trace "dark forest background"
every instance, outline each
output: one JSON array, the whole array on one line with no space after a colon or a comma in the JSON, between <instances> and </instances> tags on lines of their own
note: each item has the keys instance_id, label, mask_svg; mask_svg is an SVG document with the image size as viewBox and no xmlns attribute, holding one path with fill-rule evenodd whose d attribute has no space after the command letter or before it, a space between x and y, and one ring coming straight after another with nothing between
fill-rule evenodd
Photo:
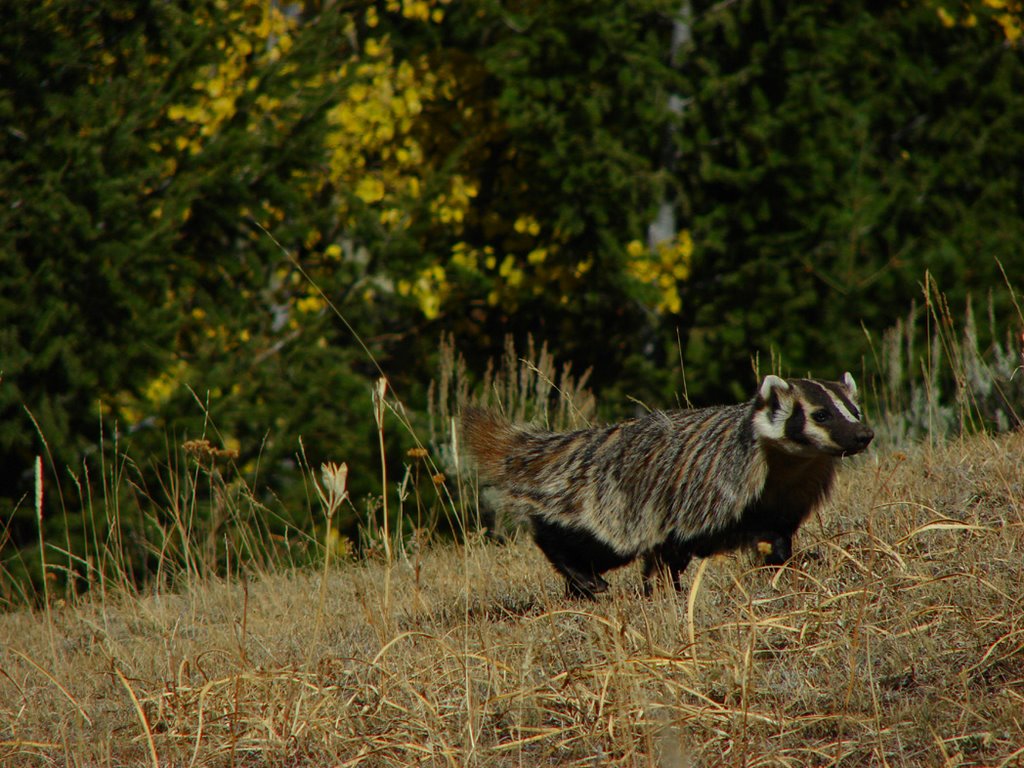
<instances>
[{"instance_id":1,"label":"dark forest background","mask_svg":"<svg viewBox=\"0 0 1024 768\"><path fill-rule=\"evenodd\" d=\"M642 403L670 407L685 394L695 405L746 399L755 387L752 359L786 373L884 379L877 344L897 327L908 348L935 318L962 317L971 300L987 320L972 328L978 348L1013 354L1022 319L1012 300L1024 273L1024 62L1021 3L1008 0L881 2L835 0L439 2L92 2L7 2L0 37L0 535L6 574L30 574L40 541L33 483L36 456L44 457L44 539L61 543L71 571L88 570L82 539L117 513L141 528L159 523L184 440L206 437L273 512L269 526L310 527L312 493L304 465L344 459L355 504L336 523L352 529L363 498L381 494L377 431L370 391L382 372L414 430L388 428L387 446L398 477L414 431L426 429L428 393L447 333L478 379L510 337L523 349L529 336L588 378L605 418L622 417ZM142 577L154 555L143 551L137 566Z\"/></svg>"}]
</instances>

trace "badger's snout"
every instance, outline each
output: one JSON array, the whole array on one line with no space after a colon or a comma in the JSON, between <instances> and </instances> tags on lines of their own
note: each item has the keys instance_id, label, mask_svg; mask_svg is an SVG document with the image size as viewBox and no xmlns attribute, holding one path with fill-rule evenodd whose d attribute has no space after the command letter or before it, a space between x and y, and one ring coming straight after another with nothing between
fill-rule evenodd
<instances>
[{"instance_id":1,"label":"badger's snout","mask_svg":"<svg viewBox=\"0 0 1024 768\"><path fill-rule=\"evenodd\" d=\"M857 429L853 431L846 447L844 451L844 455L854 455L861 452L867 448L874 438L874 433L872 429L866 426L859 425Z\"/></svg>"}]
</instances>

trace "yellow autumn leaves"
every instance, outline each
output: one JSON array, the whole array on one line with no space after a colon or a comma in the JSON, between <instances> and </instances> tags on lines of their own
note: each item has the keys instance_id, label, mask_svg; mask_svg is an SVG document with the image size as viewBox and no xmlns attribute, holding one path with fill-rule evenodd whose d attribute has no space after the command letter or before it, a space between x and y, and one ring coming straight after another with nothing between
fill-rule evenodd
<instances>
[{"instance_id":1,"label":"yellow autumn leaves","mask_svg":"<svg viewBox=\"0 0 1024 768\"><path fill-rule=\"evenodd\" d=\"M1024 37L1024 2L1020 0L981 0L981 5L994 12L992 18L999 26L1007 42L1011 45L1019 45ZM941 22L945 27L950 28L959 25L967 27L975 27L979 21L977 15L967 7L964 13L958 16L944 6L940 6L935 9Z\"/></svg>"},{"instance_id":2,"label":"yellow autumn leaves","mask_svg":"<svg viewBox=\"0 0 1024 768\"><path fill-rule=\"evenodd\" d=\"M431 168L429 107L436 103L465 112L458 116L474 126L481 117L457 100L460 73L454 64L415 55L398 55L375 6L354 11L347 24L348 50L334 66L316 75L316 86L333 85L338 93L326 113L328 127L323 147L311 148L325 153L324 174L295 179L311 196L330 191L341 232L373 220L382 232L423 240L425 257L414 270L390 284L397 295L412 299L425 318L434 319L447 309L447 303L465 295L458 286L466 280L484 293L487 304L514 311L524 298L548 293L569 304L595 265L595 253L567 253L568 237L525 212L511 220L497 221L497 213L474 210L480 186L473 167L447 169ZM236 114L241 97L249 93L260 119L274 124L282 101L261 93L254 60L277 62L284 68L299 18L282 11L282 6L262 0L225 1L221 10L232 22L215 43L222 54L191 84L191 98L168 106L167 116L183 125L172 151L198 154ZM623 245L626 275L647 287L655 298L651 307L660 313L675 313L682 307L678 284L688 278L693 245L686 231L674 241L649 250L637 240ZM387 0L382 11L426 24L442 23L448 0ZM321 296L299 294L292 303L297 316L316 314L325 308ZM306 247L320 248L328 261L342 258L338 244L320 241L321 233L311 233ZM269 205L249 213L267 227L279 223ZM378 290L387 290L387 281L361 294L365 301L374 301ZM195 23L212 25L213 19L198 18ZM466 231L469 226L477 226L474 238ZM481 244L480 228L487 231Z\"/></svg>"},{"instance_id":3,"label":"yellow autumn leaves","mask_svg":"<svg viewBox=\"0 0 1024 768\"><path fill-rule=\"evenodd\" d=\"M486 298L491 307L514 301L514 295L524 288L536 296L548 288L562 294L563 303L570 300L569 293L594 266L591 257L569 266L557 265L546 266L548 252L558 248L538 245L523 256L510 254L499 257L492 246L475 248L463 241L454 246L446 266L437 263L421 270L414 280L399 280L396 287L400 295L413 297L426 318L433 319L439 315L445 301L452 292L451 272L463 271L490 275L495 285ZM693 243L689 231L683 230L674 239L650 248L637 239L626 245L626 274L653 291L656 298L653 307L658 313L678 313L683 306L679 287L690 277ZM515 231L526 232L535 227L533 234L539 234L539 225L530 217L523 217L515 223Z\"/></svg>"},{"instance_id":4,"label":"yellow autumn leaves","mask_svg":"<svg viewBox=\"0 0 1024 768\"><path fill-rule=\"evenodd\" d=\"M342 65L337 74L339 81L349 83L338 102L327 115L331 128L325 141L329 159L328 178L337 188L351 190L363 204L378 207L381 224L400 227L404 219L405 200L422 196L421 179L424 152L413 131L415 121L422 111L424 101L435 97L439 75L428 70L425 62L417 67L407 61L396 63L386 40L366 40L362 57Z\"/></svg>"},{"instance_id":5,"label":"yellow autumn leaves","mask_svg":"<svg viewBox=\"0 0 1024 768\"><path fill-rule=\"evenodd\" d=\"M627 273L642 283L655 289L658 297L656 307L660 313L678 313L683 305L678 286L690 276L693 243L689 230L681 230L674 239L659 244L653 248L649 248L639 240L631 241L627 246Z\"/></svg>"},{"instance_id":6,"label":"yellow autumn leaves","mask_svg":"<svg viewBox=\"0 0 1024 768\"><path fill-rule=\"evenodd\" d=\"M207 142L217 136L224 124L236 114L238 100L245 92L258 90L260 80L253 76L253 59L263 57L270 61L276 61L291 48L292 40L289 32L295 22L285 15L277 4L259 0L245 0L235 3L224 2L217 11L228 19L226 26L221 18L215 19L201 12L194 17L196 25L228 29L229 33L216 39L214 45L221 54L215 62L204 67L192 84L193 99L167 107L167 117L189 127L176 136L176 150L198 155ZM257 97L257 107L270 114L276 105L263 97Z\"/></svg>"}]
</instances>

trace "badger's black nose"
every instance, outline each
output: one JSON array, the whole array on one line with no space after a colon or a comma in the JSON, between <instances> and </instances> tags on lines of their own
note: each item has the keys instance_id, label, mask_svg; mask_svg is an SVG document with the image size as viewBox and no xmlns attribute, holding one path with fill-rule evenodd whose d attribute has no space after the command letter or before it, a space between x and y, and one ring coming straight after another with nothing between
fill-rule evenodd
<instances>
[{"instance_id":1,"label":"badger's black nose","mask_svg":"<svg viewBox=\"0 0 1024 768\"><path fill-rule=\"evenodd\" d=\"M843 438L842 443L844 447L842 454L848 456L857 454L865 450L874 438L874 433L872 429L860 424L854 424L850 430L846 432Z\"/></svg>"}]
</instances>

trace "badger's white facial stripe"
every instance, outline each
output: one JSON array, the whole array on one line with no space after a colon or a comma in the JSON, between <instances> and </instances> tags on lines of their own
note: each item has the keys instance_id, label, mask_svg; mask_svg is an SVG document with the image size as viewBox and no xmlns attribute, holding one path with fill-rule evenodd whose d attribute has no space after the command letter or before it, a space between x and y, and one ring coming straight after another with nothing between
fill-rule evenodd
<instances>
[{"instance_id":1,"label":"badger's white facial stripe","mask_svg":"<svg viewBox=\"0 0 1024 768\"><path fill-rule=\"evenodd\" d=\"M833 384L827 383L823 385L819 383L835 409L843 418L852 423L857 423L861 421L862 415L856 403L856 385L848 372L844 378L843 386L846 390Z\"/></svg>"},{"instance_id":2,"label":"badger's white facial stripe","mask_svg":"<svg viewBox=\"0 0 1024 768\"><path fill-rule=\"evenodd\" d=\"M801 382L802 393L811 407L811 411L823 408L829 410L851 423L858 423L860 419L860 413L853 399L853 393L843 390L845 383L840 387L837 383L812 381Z\"/></svg>"},{"instance_id":3,"label":"badger's white facial stripe","mask_svg":"<svg viewBox=\"0 0 1024 768\"><path fill-rule=\"evenodd\" d=\"M856 423L860 421L859 415L850 410L842 399L833 396L832 400L836 409L847 421Z\"/></svg>"}]
</instances>

